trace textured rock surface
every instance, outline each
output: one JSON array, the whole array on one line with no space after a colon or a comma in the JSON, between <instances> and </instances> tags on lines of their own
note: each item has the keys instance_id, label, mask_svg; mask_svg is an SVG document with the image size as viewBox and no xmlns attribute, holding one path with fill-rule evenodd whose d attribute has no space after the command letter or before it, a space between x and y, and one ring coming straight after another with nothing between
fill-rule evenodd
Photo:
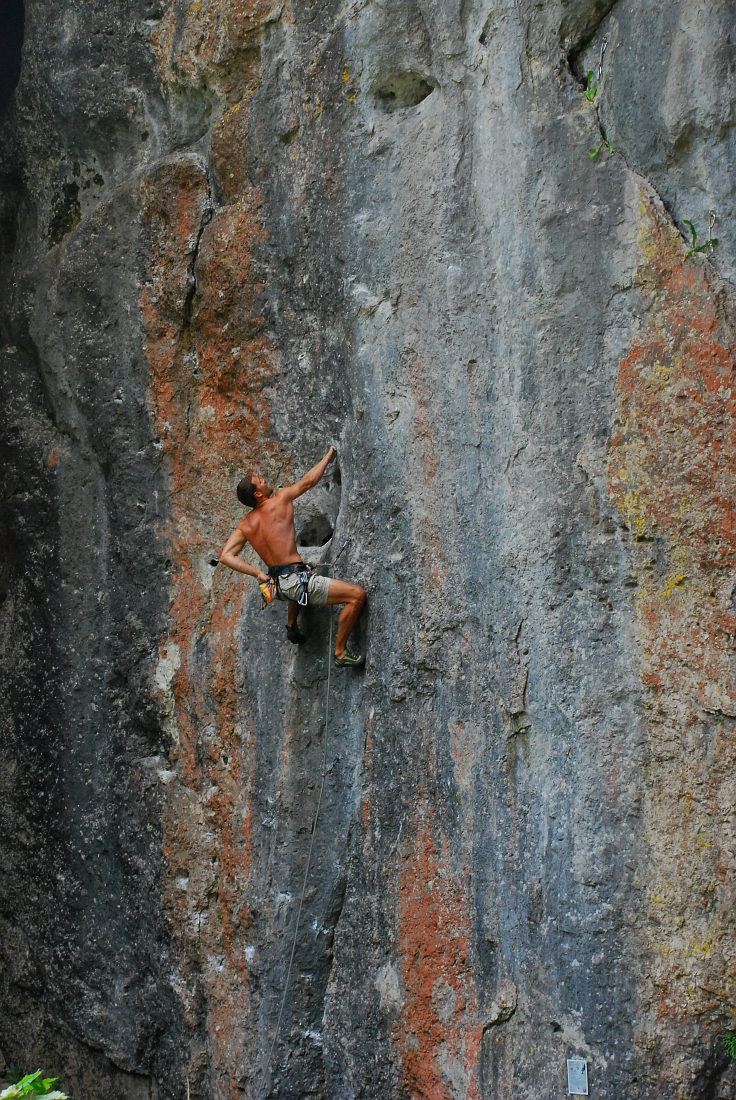
<instances>
[{"instance_id":1,"label":"textured rock surface","mask_svg":"<svg viewBox=\"0 0 736 1100\"><path fill-rule=\"evenodd\" d=\"M736 435L733 205L734 3L444 0L194 0L26 0L22 77L2 123L2 605L2 769L0 1049L7 1063L44 1062L83 1097L544 1098L566 1094L565 1057L587 1057L593 1095L614 1100L712 1100L734 1096L736 1079L719 1038L736 1014L734 916ZM310 560L327 561L351 537L337 570L368 588L365 674L334 674L325 748L327 612L308 610L309 643L297 653L285 642L282 607L260 612L253 584L209 564L240 514L232 488L251 466L278 482L301 474L336 439L340 466L297 516ZM290 989L272 1065L268 1063L326 751L325 792ZM690 218L704 237L711 208L718 213L716 253L686 258L681 230ZM580 82L607 40L596 105L583 98ZM615 151L589 157L604 128Z\"/></svg>"}]
</instances>

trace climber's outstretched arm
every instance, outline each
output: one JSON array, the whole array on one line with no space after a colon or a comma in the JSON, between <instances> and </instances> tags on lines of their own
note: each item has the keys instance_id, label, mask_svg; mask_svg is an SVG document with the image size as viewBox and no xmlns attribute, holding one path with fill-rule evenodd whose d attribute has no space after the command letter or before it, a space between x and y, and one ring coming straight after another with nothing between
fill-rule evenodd
<instances>
[{"instance_id":1,"label":"climber's outstretched arm","mask_svg":"<svg viewBox=\"0 0 736 1100\"><path fill-rule=\"evenodd\" d=\"M326 468L336 455L336 448L332 445L326 455L296 483L285 487L278 494L282 499L293 500L317 485L324 473Z\"/></svg>"},{"instance_id":2,"label":"climber's outstretched arm","mask_svg":"<svg viewBox=\"0 0 736 1100\"><path fill-rule=\"evenodd\" d=\"M268 576L263 570L253 566L243 560L238 556L248 540L238 526L229 538L219 556L219 561L236 571L254 577L261 583L268 581Z\"/></svg>"}]
</instances>

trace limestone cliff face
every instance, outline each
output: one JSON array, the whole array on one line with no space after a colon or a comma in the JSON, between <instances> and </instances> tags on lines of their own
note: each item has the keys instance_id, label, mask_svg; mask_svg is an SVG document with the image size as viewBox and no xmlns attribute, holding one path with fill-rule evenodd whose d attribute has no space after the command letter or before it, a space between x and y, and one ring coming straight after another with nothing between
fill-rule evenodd
<instances>
[{"instance_id":1,"label":"limestone cliff face","mask_svg":"<svg viewBox=\"0 0 736 1100\"><path fill-rule=\"evenodd\" d=\"M60 1071L78 1100L117 1097L541 1100L566 1094L565 1058L587 1058L593 1096L617 1100L726 1100L736 1085L720 1036L735 1018L734 849L736 778L736 325L734 217L734 2L532 0L26 0L22 73L0 131L3 518L0 559L2 789L0 1051L6 1062ZM365 673L334 673L326 734L328 611L307 611L308 643L297 651L285 641L283 607L259 610L256 585L211 563L241 513L233 486L251 468L282 484L311 466L334 439L340 462L297 514L299 539L309 560L327 562L351 539L336 568L370 594L358 639L369 651ZM288 998L272 1062L268 1064L323 770L325 789ZM712 209L718 247L686 257L687 218L705 241ZM587 100L580 81L592 68L598 94Z\"/></svg>"}]
</instances>

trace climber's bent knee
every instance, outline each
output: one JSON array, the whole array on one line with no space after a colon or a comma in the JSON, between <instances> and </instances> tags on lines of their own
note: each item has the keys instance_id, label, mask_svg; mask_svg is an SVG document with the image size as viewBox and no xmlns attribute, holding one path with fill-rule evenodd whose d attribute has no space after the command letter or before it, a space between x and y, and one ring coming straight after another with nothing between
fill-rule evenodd
<instances>
[{"instance_id":1,"label":"climber's bent knee","mask_svg":"<svg viewBox=\"0 0 736 1100\"><path fill-rule=\"evenodd\" d=\"M340 580L331 579L329 583L329 590L327 599L327 603L331 605L338 604L353 604L360 607L366 599L366 594L364 590L361 586Z\"/></svg>"}]
</instances>

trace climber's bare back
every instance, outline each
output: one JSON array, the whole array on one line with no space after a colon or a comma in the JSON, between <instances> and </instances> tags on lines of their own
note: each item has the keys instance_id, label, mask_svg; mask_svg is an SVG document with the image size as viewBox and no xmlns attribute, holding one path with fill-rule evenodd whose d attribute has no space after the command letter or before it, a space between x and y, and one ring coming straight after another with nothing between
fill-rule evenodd
<instances>
[{"instance_id":1,"label":"climber's bare back","mask_svg":"<svg viewBox=\"0 0 736 1100\"><path fill-rule=\"evenodd\" d=\"M263 570L243 561L237 557L248 542L267 566L284 565L301 561L296 542L293 507L293 501L316 485L335 456L335 448L331 446L324 458L297 482L274 492L262 476L250 475L238 486L238 495L245 485L246 498L240 501L253 509L240 522L228 540L220 556L220 561L237 571L257 577L259 582L268 579Z\"/></svg>"},{"instance_id":2,"label":"climber's bare back","mask_svg":"<svg viewBox=\"0 0 736 1100\"><path fill-rule=\"evenodd\" d=\"M281 490L264 500L260 507L252 511L239 522L236 529L242 533L245 542L249 543L261 559L268 565L286 564L300 561L300 556L297 548L294 519L293 501L287 492ZM253 475L252 481L261 491L266 485L265 480Z\"/></svg>"}]
</instances>

